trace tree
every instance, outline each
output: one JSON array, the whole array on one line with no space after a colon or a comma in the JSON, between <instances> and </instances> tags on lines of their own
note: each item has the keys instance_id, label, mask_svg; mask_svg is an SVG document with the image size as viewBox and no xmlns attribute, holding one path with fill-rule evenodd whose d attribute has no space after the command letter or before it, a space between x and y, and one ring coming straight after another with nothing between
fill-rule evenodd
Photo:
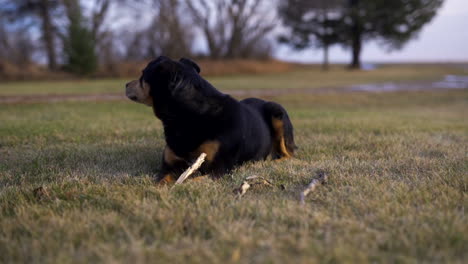
<instances>
[{"instance_id":1,"label":"tree","mask_svg":"<svg viewBox=\"0 0 468 264\"><path fill-rule=\"evenodd\" d=\"M360 58L363 42L373 39L381 42L389 49L398 49L417 35L424 25L431 21L444 0L332 0L328 1L294 0L283 0L279 10L285 24L293 34L281 40L292 44L299 48L308 47L315 39L316 44L325 48L332 44L339 43L346 47L350 47L352 52L351 68L360 68L361 64ZM314 36L311 41L310 36Z\"/></svg>"},{"instance_id":2,"label":"tree","mask_svg":"<svg viewBox=\"0 0 468 264\"><path fill-rule=\"evenodd\" d=\"M65 5L69 22L65 36L63 36L64 49L66 65L65 66L68 71L81 75L87 75L93 73L97 68L97 57L95 51L95 41L92 32L85 26L84 19L82 15L82 11L80 6L78 0L64 0Z\"/></svg>"},{"instance_id":3,"label":"tree","mask_svg":"<svg viewBox=\"0 0 468 264\"><path fill-rule=\"evenodd\" d=\"M117 23L113 23L124 16L129 16L135 14L138 8L138 12L144 12L149 9L139 9L139 7L148 3L148 0L88 0L80 2L84 4L81 8L83 19L83 23L90 33L94 42L94 48L96 52L97 60L99 65L108 72L116 71L116 64L118 60L122 59L123 55L119 49L125 48L119 42L118 35L122 32L115 27ZM135 29L133 23L132 33Z\"/></svg>"},{"instance_id":4,"label":"tree","mask_svg":"<svg viewBox=\"0 0 468 264\"><path fill-rule=\"evenodd\" d=\"M94 6L94 7L91 11L91 32L93 37L96 42L100 42L100 40L104 37L105 33L106 32L102 32L103 25L109 10L111 6L111 1L109 0L94 0L95 5Z\"/></svg>"},{"instance_id":5,"label":"tree","mask_svg":"<svg viewBox=\"0 0 468 264\"><path fill-rule=\"evenodd\" d=\"M33 53L36 47L34 45L27 31L27 28L23 27L18 27L13 29L7 30L3 18L0 18L0 66L4 62L11 63L15 64L21 67L26 66L32 62Z\"/></svg>"},{"instance_id":6,"label":"tree","mask_svg":"<svg viewBox=\"0 0 468 264\"><path fill-rule=\"evenodd\" d=\"M279 41L290 45L294 48L300 50L312 46L322 48L324 56L323 61L323 69L327 71L329 62L328 55L329 47L340 42L340 28L342 17L342 0L319 0L315 1L305 0L282 0L279 4L278 11L283 23L290 30L280 35Z\"/></svg>"},{"instance_id":7,"label":"tree","mask_svg":"<svg viewBox=\"0 0 468 264\"><path fill-rule=\"evenodd\" d=\"M193 33L190 26L187 21L182 20L181 9L181 5L179 0L154 0L157 11L150 26L147 30L147 33L149 45L148 49L150 57L157 57L163 54L170 57L179 57L190 56L192 53L192 45Z\"/></svg>"},{"instance_id":8,"label":"tree","mask_svg":"<svg viewBox=\"0 0 468 264\"><path fill-rule=\"evenodd\" d=\"M417 35L424 25L431 21L444 0L394 0L390 1L380 0L347 0L347 10L343 19L346 36L344 44L352 49L352 57L351 68L360 68L361 64L360 58L363 41L373 39L379 40L390 49L399 49L406 43Z\"/></svg>"},{"instance_id":9,"label":"tree","mask_svg":"<svg viewBox=\"0 0 468 264\"><path fill-rule=\"evenodd\" d=\"M60 7L60 0L20 0L12 1L0 0L0 9L2 14L6 16L12 21L21 23L28 19L39 19L41 27L40 28L47 56L49 69L53 70L57 69L57 59L55 47L55 33L53 21L54 12ZM35 25L35 23L30 23L30 25Z\"/></svg>"},{"instance_id":10,"label":"tree","mask_svg":"<svg viewBox=\"0 0 468 264\"><path fill-rule=\"evenodd\" d=\"M157 57L163 54L170 57L190 57L192 53L194 35L188 19L184 19L182 7L182 1L178 0L150 0L150 6L145 5L145 10L152 10L153 16L151 22L148 27L138 31L128 30L125 33L125 39L123 44L126 60L139 61L151 58Z\"/></svg>"},{"instance_id":11,"label":"tree","mask_svg":"<svg viewBox=\"0 0 468 264\"><path fill-rule=\"evenodd\" d=\"M187 9L192 16L195 23L202 31L208 47L210 57L215 58L227 58L254 57L259 50L255 48L260 42L264 45L267 34L271 32L275 26L273 19L269 17L270 13L266 8L267 1L261 0L214 0L210 1L202 0L195 0L191 1L186 1Z\"/></svg>"},{"instance_id":12,"label":"tree","mask_svg":"<svg viewBox=\"0 0 468 264\"><path fill-rule=\"evenodd\" d=\"M86 7L90 10L84 10L90 15L87 19L90 23L88 27L94 41L95 49L100 51L96 55L100 66L109 72L115 70L115 65L119 55L117 51L117 46L115 33L108 27L112 24L107 23L109 18L109 11L114 7L119 6L118 10L124 10L128 13L128 7L122 5L135 1L121 0L92 0L93 4ZM117 16L122 14L113 14Z\"/></svg>"}]
</instances>

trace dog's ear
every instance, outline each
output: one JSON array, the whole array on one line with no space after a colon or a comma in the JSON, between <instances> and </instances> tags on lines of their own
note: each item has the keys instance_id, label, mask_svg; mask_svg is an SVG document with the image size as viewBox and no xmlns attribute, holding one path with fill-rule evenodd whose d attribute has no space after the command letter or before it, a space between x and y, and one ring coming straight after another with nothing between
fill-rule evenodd
<instances>
[{"instance_id":1,"label":"dog's ear","mask_svg":"<svg viewBox=\"0 0 468 264\"><path fill-rule=\"evenodd\" d=\"M169 58L164 56L160 56L155 59L148 64L143 71L141 78L150 85L151 94L156 87L167 87L172 78L176 69L177 63L173 61ZM160 88L157 90L161 90Z\"/></svg>"},{"instance_id":2,"label":"dog's ear","mask_svg":"<svg viewBox=\"0 0 468 264\"><path fill-rule=\"evenodd\" d=\"M200 73L200 67L193 61L189 59L185 58L181 58L179 61L179 62L191 67L195 69L197 73Z\"/></svg>"},{"instance_id":3,"label":"dog's ear","mask_svg":"<svg viewBox=\"0 0 468 264\"><path fill-rule=\"evenodd\" d=\"M159 57L150 61L143 71L149 75L153 74L156 71L161 71L162 68L166 68L163 66L167 66L170 65L172 61L170 58L163 56L159 56Z\"/></svg>"}]
</instances>

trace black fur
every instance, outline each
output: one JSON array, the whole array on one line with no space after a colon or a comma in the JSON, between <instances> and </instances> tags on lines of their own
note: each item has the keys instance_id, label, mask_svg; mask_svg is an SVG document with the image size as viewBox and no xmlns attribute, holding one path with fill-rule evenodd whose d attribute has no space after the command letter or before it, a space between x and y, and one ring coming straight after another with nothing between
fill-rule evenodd
<instances>
[{"instance_id":1,"label":"black fur","mask_svg":"<svg viewBox=\"0 0 468 264\"><path fill-rule=\"evenodd\" d=\"M159 176L159 180L170 172L175 178L190 165L194 158L193 154L202 143L209 141L219 142L219 148L211 162L206 162L200 169L203 174L209 174L213 176L221 176L235 167L245 162L265 159L273 152L275 133L279 133L272 127L272 117L283 122L285 144L290 154L294 152L293 128L285 109L278 104L254 98L239 101L226 94L221 93L199 75L200 68L195 62L184 58L179 61L174 61L166 57L162 56L148 64L144 70L140 81L146 81L150 86L150 94L153 100L153 109L156 116L162 121L167 145L180 160L171 164L164 161ZM273 158L279 158L282 156L275 154Z\"/></svg>"}]
</instances>

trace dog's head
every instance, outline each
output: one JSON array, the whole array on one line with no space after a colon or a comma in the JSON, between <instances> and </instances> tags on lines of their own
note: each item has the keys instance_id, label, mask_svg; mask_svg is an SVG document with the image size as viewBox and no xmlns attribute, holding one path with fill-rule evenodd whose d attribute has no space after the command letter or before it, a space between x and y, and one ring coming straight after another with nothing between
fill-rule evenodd
<instances>
[{"instance_id":1,"label":"dog's head","mask_svg":"<svg viewBox=\"0 0 468 264\"><path fill-rule=\"evenodd\" d=\"M200 115L209 114L217 114L223 106L219 99L224 97L225 95L219 92L199 75L200 71L200 67L194 62L185 58L175 61L167 57L161 56L150 62L142 72L141 77L137 80L130 82L126 85L126 94L129 99L153 107L155 114L159 117L189 114L196 114Z\"/></svg>"},{"instance_id":2,"label":"dog's head","mask_svg":"<svg viewBox=\"0 0 468 264\"><path fill-rule=\"evenodd\" d=\"M188 90L187 88L190 84L189 82L194 78L194 74L198 76L200 72L200 67L194 62L188 59L183 58L178 61L174 61L169 58L164 56L161 56L150 62L142 72L141 76L138 80L134 80L126 84L126 96L133 101L144 104L149 106L153 106L155 97L163 99L167 99L168 95L174 97L183 90Z\"/></svg>"}]
</instances>

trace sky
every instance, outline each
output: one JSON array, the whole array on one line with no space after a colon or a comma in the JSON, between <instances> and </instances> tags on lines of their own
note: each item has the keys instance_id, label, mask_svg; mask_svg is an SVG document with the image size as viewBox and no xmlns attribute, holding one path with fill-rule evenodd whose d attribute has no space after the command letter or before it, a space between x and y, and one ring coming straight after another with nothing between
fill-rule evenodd
<instances>
[{"instance_id":1,"label":"sky","mask_svg":"<svg viewBox=\"0 0 468 264\"><path fill-rule=\"evenodd\" d=\"M362 60L364 63L381 62L468 62L468 0L445 0L443 5L434 19L422 29L417 38L410 41L400 50L389 52L375 42L369 42L365 43L362 53ZM282 60L301 62L317 63L322 61L323 54L320 50L314 49L310 49L299 52L290 50L288 47L278 47L275 57ZM348 63L350 60L350 52L339 47L333 47L330 51L330 62L335 63Z\"/></svg>"}]
</instances>

